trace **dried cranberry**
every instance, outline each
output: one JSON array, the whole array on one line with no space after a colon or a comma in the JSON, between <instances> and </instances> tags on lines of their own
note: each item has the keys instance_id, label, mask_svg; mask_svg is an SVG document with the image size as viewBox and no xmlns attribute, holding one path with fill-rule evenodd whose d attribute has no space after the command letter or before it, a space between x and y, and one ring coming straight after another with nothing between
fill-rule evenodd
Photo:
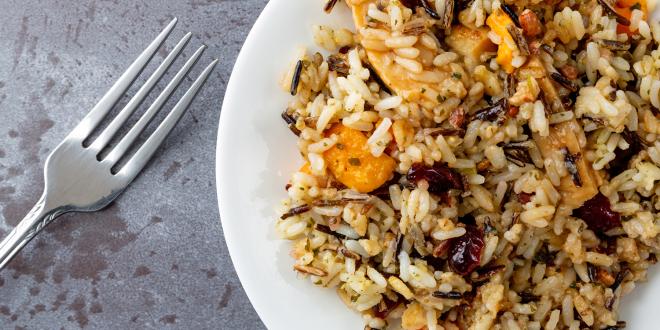
<instances>
[{"instance_id":1,"label":"dried cranberry","mask_svg":"<svg viewBox=\"0 0 660 330\"><path fill-rule=\"evenodd\" d=\"M515 118L519 112L519 108L515 106L509 106L507 113L508 116L512 118Z\"/></svg>"},{"instance_id":2,"label":"dried cranberry","mask_svg":"<svg viewBox=\"0 0 660 330\"><path fill-rule=\"evenodd\" d=\"M436 162L431 168L421 163L415 163L407 173L407 179L411 182L417 183L420 180L426 180L429 185L428 191L435 194L440 194L449 190L450 189L457 189L464 190L463 180L462 175L456 172L445 165Z\"/></svg>"},{"instance_id":3,"label":"dried cranberry","mask_svg":"<svg viewBox=\"0 0 660 330\"><path fill-rule=\"evenodd\" d=\"M482 229L472 225L469 225L465 227L467 232L462 236L452 239L452 245L450 251L449 265L452 270L457 273L464 276L470 273L479 266L480 262L481 254L484 244L484 233Z\"/></svg>"},{"instance_id":4,"label":"dried cranberry","mask_svg":"<svg viewBox=\"0 0 660 330\"><path fill-rule=\"evenodd\" d=\"M531 199L534 195L535 194L531 194L522 192L518 194L517 193L518 200L521 204L525 204L531 201Z\"/></svg>"},{"instance_id":5,"label":"dried cranberry","mask_svg":"<svg viewBox=\"0 0 660 330\"><path fill-rule=\"evenodd\" d=\"M621 226L620 214L612 210L609 199L600 193L599 193L591 199L585 202L581 207L574 210L572 215L585 221L589 228L597 232L604 232L617 227Z\"/></svg>"},{"instance_id":6,"label":"dried cranberry","mask_svg":"<svg viewBox=\"0 0 660 330\"><path fill-rule=\"evenodd\" d=\"M609 164L609 172L610 176L614 177L622 172L627 169L629 161L643 149L643 145L641 139L637 134L626 129L621 134L625 141L629 144L629 148L624 150L617 148L615 151L615 157Z\"/></svg>"}]
</instances>

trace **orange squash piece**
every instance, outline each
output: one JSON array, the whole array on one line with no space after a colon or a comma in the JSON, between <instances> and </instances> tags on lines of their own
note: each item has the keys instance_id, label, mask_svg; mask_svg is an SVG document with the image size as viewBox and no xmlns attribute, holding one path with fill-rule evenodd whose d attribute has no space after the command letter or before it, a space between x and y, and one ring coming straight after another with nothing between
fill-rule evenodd
<instances>
[{"instance_id":1,"label":"orange squash piece","mask_svg":"<svg viewBox=\"0 0 660 330\"><path fill-rule=\"evenodd\" d=\"M327 131L328 136L336 134L338 138L338 143L324 153L324 159L328 168L338 181L350 188L362 193L367 193L376 189L381 186L391 178L397 162L389 156L385 154L375 158L368 149L366 144L368 139L361 131L349 128L341 124L336 124Z\"/></svg>"},{"instance_id":2,"label":"orange squash piece","mask_svg":"<svg viewBox=\"0 0 660 330\"><path fill-rule=\"evenodd\" d=\"M632 13L633 7L638 7L643 13L643 18L647 20L648 14L648 8L646 0L618 0L616 3L615 9L617 13L626 18L630 20ZM625 33L631 36L637 33L637 31L634 32L630 31L629 27L618 23L617 28L617 33Z\"/></svg>"},{"instance_id":3,"label":"orange squash piece","mask_svg":"<svg viewBox=\"0 0 660 330\"><path fill-rule=\"evenodd\" d=\"M514 71L514 67L512 66L513 52L514 49L510 48L509 44L515 44L513 38L508 31L507 26L514 23L508 15L501 10L498 10L494 12L487 18L486 23L491 29L495 33L502 38L502 41L498 47L496 61L507 73L511 73Z\"/></svg>"}]
</instances>

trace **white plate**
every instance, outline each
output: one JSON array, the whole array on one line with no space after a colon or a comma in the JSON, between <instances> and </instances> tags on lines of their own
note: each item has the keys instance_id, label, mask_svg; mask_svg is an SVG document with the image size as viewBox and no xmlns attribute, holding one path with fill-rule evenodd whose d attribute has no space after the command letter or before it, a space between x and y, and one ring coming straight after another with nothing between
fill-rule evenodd
<instances>
[{"instance_id":1,"label":"white plate","mask_svg":"<svg viewBox=\"0 0 660 330\"><path fill-rule=\"evenodd\" d=\"M330 16L322 11L323 0L271 0L258 19L248 37L237 60L225 95L220 122L217 152L217 183L220 213L225 237L232 260L245 291L262 320L269 329L361 329L363 325L360 316L346 308L333 290L320 289L297 277L292 269L293 259L288 255L289 243L278 239L274 231L275 214L273 206L286 196L284 188L290 174L302 163L295 144L296 140L280 118L288 99L288 95L279 88L278 81L294 56L297 46L312 46L311 25L323 24L335 27L352 27L350 14L343 4L338 4ZM634 294L624 299L627 305L621 319L628 321L629 329L653 329L658 317L656 304L660 303L660 278L649 284L642 284Z\"/></svg>"}]
</instances>

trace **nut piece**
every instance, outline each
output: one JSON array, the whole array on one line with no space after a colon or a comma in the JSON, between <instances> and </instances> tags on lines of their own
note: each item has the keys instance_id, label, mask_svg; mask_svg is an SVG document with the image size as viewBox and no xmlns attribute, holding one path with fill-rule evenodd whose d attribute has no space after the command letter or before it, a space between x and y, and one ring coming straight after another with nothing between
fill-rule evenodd
<instances>
[{"instance_id":1,"label":"nut piece","mask_svg":"<svg viewBox=\"0 0 660 330\"><path fill-rule=\"evenodd\" d=\"M327 272L321 269L315 267L295 264L294 267L295 270L302 273L313 275L321 277L327 276L328 274Z\"/></svg>"},{"instance_id":2,"label":"nut piece","mask_svg":"<svg viewBox=\"0 0 660 330\"><path fill-rule=\"evenodd\" d=\"M538 35L542 33L542 26L540 21L536 14L532 11L526 8L519 17L520 24L523 30L525 35L529 37L533 37Z\"/></svg>"},{"instance_id":3,"label":"nut piece","mask_svg":"<svg viewBox=\"0 0 660 330\"><path fill-rule=\"evenodd\" d=\"M464 109L462 107L458 107L452 111L449 118L449 123L455 128L463 128L465 123L465 118L466 118Z\"/></svg>"},{"instance_id":4,"label":"nut piece","mask_svg":"<svg viewBox=\"0 0 660 330\"><path fill-rule=\"evenodd\" d=\"M558 69L563 76L570 80L574 80L577 79L578 75L578 69L573 66L568 64L563 66Z\"/></svg>"}]
</instances>

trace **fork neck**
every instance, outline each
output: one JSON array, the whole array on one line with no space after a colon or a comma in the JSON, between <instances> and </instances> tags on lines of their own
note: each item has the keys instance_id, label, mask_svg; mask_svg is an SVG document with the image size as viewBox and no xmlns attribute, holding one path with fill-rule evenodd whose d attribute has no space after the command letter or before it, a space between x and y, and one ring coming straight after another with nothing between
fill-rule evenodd
<instances>
[{"instance_id":1,"label":"fork neck","mask_svg":"<svg viewBox=\"0 0 660 330\"><path fill-rule=\"evenodd\" d=\"M44 193L39 200L30 211L8 235L0 243L0 269L4 268L9 261L14 257L21 248L25 245L39 232L55 218L63 213L60 207L52 207L48 202Z\"/></svg>"}]
</instances>

